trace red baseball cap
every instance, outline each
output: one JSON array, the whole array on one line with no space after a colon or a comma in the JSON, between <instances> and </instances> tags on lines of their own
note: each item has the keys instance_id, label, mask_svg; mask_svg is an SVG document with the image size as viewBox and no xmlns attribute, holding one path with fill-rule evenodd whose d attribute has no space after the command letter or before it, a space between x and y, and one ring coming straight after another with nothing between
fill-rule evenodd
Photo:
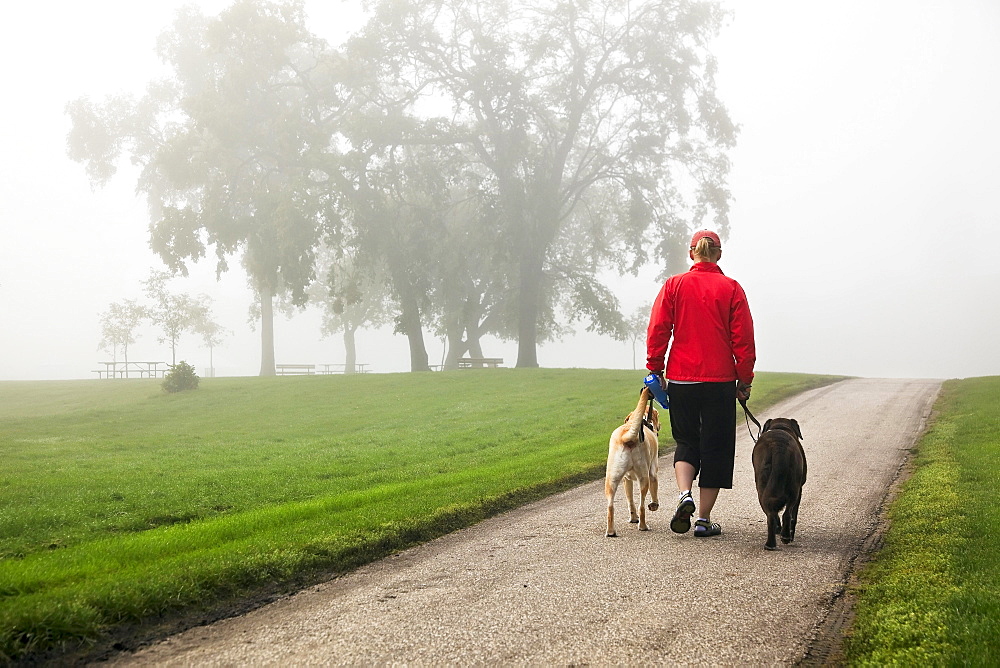
<instances>
[{"instance_id":1,"label":"red baseball cap","mask_svg":"<svg viewBox=\"0 0 1000 668\"><path fill-rule=\"evenodd\" d=\"M690 248L693 249L701 238L708 238L711 245L717 248L721 248L721 242L719 236L714 232L707 230L702 230L695 233L691 239Z\"/></svg>"}]
</instances>

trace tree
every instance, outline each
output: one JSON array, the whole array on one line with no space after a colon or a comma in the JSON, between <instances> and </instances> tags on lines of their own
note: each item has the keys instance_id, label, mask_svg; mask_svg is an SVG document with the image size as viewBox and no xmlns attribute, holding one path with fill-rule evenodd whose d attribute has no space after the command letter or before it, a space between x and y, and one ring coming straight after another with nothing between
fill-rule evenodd
<instances>
[{"instance_id":1,"label":"tree","mask_svg":"<svg viewBox=\"0 0 1000 668\"><path fill-rule=\"evenodd\" d=\"M158 339L160 343L169 343L171 350L171 365L176 364L176 349L178 341L185 332L194 331L199 319L207 317L205 304L186 294L175 294L168 291L166 283L171 277L167 272L151 271L149 278L143 282L146 295L152 300L153 305L147 308L147 314L152 323L160 328L162 336Z\"/></svg>"},{"instance_id":2,"label":"tree","mask_svg":"<svg viewBox=\"0 0 1000 668\"><path fill-rule=\"evenodd\" d=\"M136 329L148 316L147 309L133 300L126 299L121 302L110 304L107 310L100 315L102 338L98 348L112 353L114 362L118 362L117 357L119 349L122 351L125 365L125 374L128 375L128 347L136 341Z\"/></svg>"},{"instance_id":3,"label":"tree","mask_svg":"<svg viewBox=\"0 0 1000 668\"><path fill-rule=\"evenodd\" d=\"M494 214L486 194L478 191L481 178L470 169L465 149L451 141L433 138L435 120L427 120L405 110L406 105L381 86L377 74L384 64L379 53L370 58L365 46L356 41L343 51L351 64L352 103L346 107L336 140L345 147L333 168L328 170L343 209L343 224L328 238L337 239L340 248L349 249L357 269L381 272L396 306L395 331L408 337L412 371L423 371L429 368L423 328L429 326L450 341L449 359L479 345L479 338L486 333L508 334L509 328L499 315L498 296L507 292L496 284L506 282L507 271L494 251L492 232L476 225ZM428 136L428 141L405 141L405 137Z\"/></svg>"},{"instance_id":4,"label":"tree","mask_svg":"<svg viewBox=\"0 0 1000 668\"><path fill-rule=\"evenodd\" d=\"M434 257L440 237L434 228L439 226L440 218L434 206L427 203L429 192L416 190L403 194L407 184L406 178L399 179L398 167L403 165L397 163L381 173L386 176L389 181L370 186L376 175L369 171L365 178L369 195L373 200L360 235L361 242L359 246L371 266L384 265L388 284L399 307L394 324L394 332L406 335L409 346L411 372L430 371L428 356L423 336L425 314L429 307L433 279L427 270L429 264L428 259Z\"/></svg>"},{"instance_id":5,"label":"tree","mask_svg":"<svg viewBox=\"0 0 1000 668\"><path fill-rule=\"evenodd\" d=\"M355 373L357 361L356 348L356 334L359 329L384 326L390 319L390 308L387 282L385 278L384 268L372 267L360 267L353 256L327 248L320 251L319 256L321 281L315 283L310 296L323 310L322 332L325 336L341 333L345 349L345 373Z\"/></svg>"},{"instance_id":6,"label":"tree","mask_svg":"<svg viewBox=\"0 0 1000 668\"><path fill-rule=\"evenodd\" d=\"M145 96L137 101L127 96L111 97L99 106L84 98L67 105L73 124L68 140L70 157L86 164L91 180L101 185L115 174L117 160L124 151L141 170L137 188L146 194L151 216L150 244L172 271L186 274L186 263L204 257L209 246L214 246L218 275L227 270L232 256L239 256L261 303L261 375L274 375L273 297L286 292L295 303L305 303L306 289L314 275L314 253L323 225L323 215L332 211L315 196L314 156L329 149L330 137L320 118L332 105L320 106L313 97L333 90L326 45L305 30L302 0L274 3L263 0L239 0L213 20L188 7L180 11L172 30L160 37L159 56L174 70L172 80L151 83Z\"/></svg>"},{"instance_id":7,"label":"tree","mask_svg":"<svg viewBox=\"0 0 1000 668\"><path fill-rule=\"evenodd\" d=\"M379 91L368 89L363 106L351 110L355 121L346 127L345 139L352 148L345 152L339 176L353 184L342 191L348 193L347 205L351 222L342 246L353 250L355 267L382 271L393 299L398 307L394 331L408 337L411 371L429 371L429 361L423 337L423 327L429 315L432 297L439 285L441 265L454 250L444 245L444 216L450 204L449 192L454 172L449 161L449 147L428 145L402 146L393 140L402 129L413 124L413 119L396 116L392 110L393 103L380 97ZM381 117L375 128L358 118Z\"/></svg>"},{"instance_id":8,"label":"tree","mask_svg":"<svg viewBox=\"0 0 1000 668\"><path fill-rule=\"evenodd\" d=\"M414 110L436 96L449 113L398 138L398 143L456 143L466 149L486 188L494 193L501 230L497 251L513 265L519 367L536 367L539 327L558 302L597 321L596 326L614 331L623 327L613 297L597 280L597 270L609 263L631 273L652 257L670 267L677 266L678 241L713 211L718 229L728 227L727 150L734 142L735 128L715 94L715 62L705 47L721 26L722 12L717 3L682 0L591 2L584 0L382 0L355 48L387 63L380 71L384 87Z\"/></svg>"},{"instance_id":9,"label":"tree","mask_svg":"<svg viewBox=\"0 0 1000 668\"><path fill-rule=\"evenodd\" d=\"M633 370L637 369L636 346L639 341L645 341L652 305L648 303L638 307L626 321L625 338L629 339L631 344L633 359Z\"/></svg>"},{"instance_id":10,"label":"tree","mask_svg":"<svg viewBox=\"0 0 1000 668\"><path fill-rule=\"evenodd\" d=\"M203 344L208 347L210 355L209 370L209 377L215 377L214 360L214 348L220 344L230 332L212 319L211 312L211 302L209 298L203 295L201 299L200 306L195 315L192 330L201 337Z\"/></svg>"},{"instance_id":11,"label":"tree","mask_svg":"<svg viewBox=\"0 0 1000 668\"><path fill-rule=\"evenodd\" d=\"M498 227L489 219L496 214L484 192L471 197L468 192L452 191L453 203L444 217L443 237L439 243L446 251L446 257L436 265L441 277L432 308L435 333L447 343L444 365L446 369L458 369L458 361L467 353L472 357L485 357L480 338L490 333L504 340L517 337L509 309L510 280L511 268L495 251L499 241L489 235L497 233Z\"/></svg>"}]
</instances>

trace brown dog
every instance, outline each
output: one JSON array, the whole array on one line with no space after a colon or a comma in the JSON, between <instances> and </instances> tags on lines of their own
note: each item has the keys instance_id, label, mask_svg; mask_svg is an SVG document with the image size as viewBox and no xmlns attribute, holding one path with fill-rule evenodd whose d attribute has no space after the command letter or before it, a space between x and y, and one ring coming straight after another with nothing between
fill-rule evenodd
<instances>
[{"instance_id":1,"label":"brown dog","mask_svg":"<svg viewBox=\"0 0 1000 668\"><path fill-rule=\"evenodd\" d=\"M798 511L801 499L802 487L806 480L807 466L804 450L800 442L803 438L797 421L793 419L775 418L766 421L752 454L759 503L767 518L768 526L768 536L764 547L769 550L777 550L776 535L780 532L782 542L786 544L794 540ZM778 515L783 507L785 512L780 520Z\"/></svg>"},{"instance_id":2,"label":"brown dog","mask_svg":"<svg viewBox=\"0 0 1000 668\"><path fill-rule=\"evenodd\" d=\"M659 426L658 413L650 404L652 397L648 389L643 388L636 409L627 416L623 425L615 429L610 437L605 484L605 493L607 500L607 537L617 537L614 522L614 499L619 483L624 479L624 487L629 505L631 523L638 523L640 532L648 530L645 518L645 498L648 490L651 500L648 507L651 512L658 510L658 436ZM638 481L640 486L640 502L637 510L633 496L633 481Z\"/></svg>"}]
</instances>

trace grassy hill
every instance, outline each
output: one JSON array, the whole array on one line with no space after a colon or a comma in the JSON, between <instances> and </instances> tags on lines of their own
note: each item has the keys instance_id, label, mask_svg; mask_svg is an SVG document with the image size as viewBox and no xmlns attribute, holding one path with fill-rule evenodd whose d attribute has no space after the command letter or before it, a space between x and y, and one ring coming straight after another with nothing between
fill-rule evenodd
<instances>
[{"instance_id":1,"label":"grassy hill","mask_svg":"<svg viewBox=\"0 0 1000 668\"><path fill-rule=\"evenodd\" d=\"M99 638L123 624L145 623L249 596L269 587L293 588L313 577L341 572L604 473L608 434L634 406L642 373L616 370L530 370L500 369L421 374L205 379L197 391L166 395L153 380L0 383L0 659L15 660L31 653ZM759 374L751 407L762 410L777 400L838 379L797 374Z\"/></svg>"}]
</instances>

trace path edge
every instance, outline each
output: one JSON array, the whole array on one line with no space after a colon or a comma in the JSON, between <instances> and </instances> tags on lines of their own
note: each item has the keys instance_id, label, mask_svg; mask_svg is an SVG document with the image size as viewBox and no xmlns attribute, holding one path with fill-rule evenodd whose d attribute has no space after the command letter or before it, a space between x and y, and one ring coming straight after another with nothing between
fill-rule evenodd
<instances>
[{"instance_id":1,"label":"path edge","mask_svg":"<svg viewBox=\"0 0 1000 668\"><path fill-rule=\"evenodd\" d=\"M938 386L929 402L910 446L904 449L905 453L877 510L875 523L857 546L849 560L844 576L838 580L830 594L825 613L814 627L807 642L805 654L793 665L809 668L846 665L844 645L854 621L860 572L877 556L882 549L889 526L888 511L899 494L903 484L910 479L915 470L914 457L917 446L937 418L936 406L942 389L943 381Z\"/></svg>"}]
</instances>

